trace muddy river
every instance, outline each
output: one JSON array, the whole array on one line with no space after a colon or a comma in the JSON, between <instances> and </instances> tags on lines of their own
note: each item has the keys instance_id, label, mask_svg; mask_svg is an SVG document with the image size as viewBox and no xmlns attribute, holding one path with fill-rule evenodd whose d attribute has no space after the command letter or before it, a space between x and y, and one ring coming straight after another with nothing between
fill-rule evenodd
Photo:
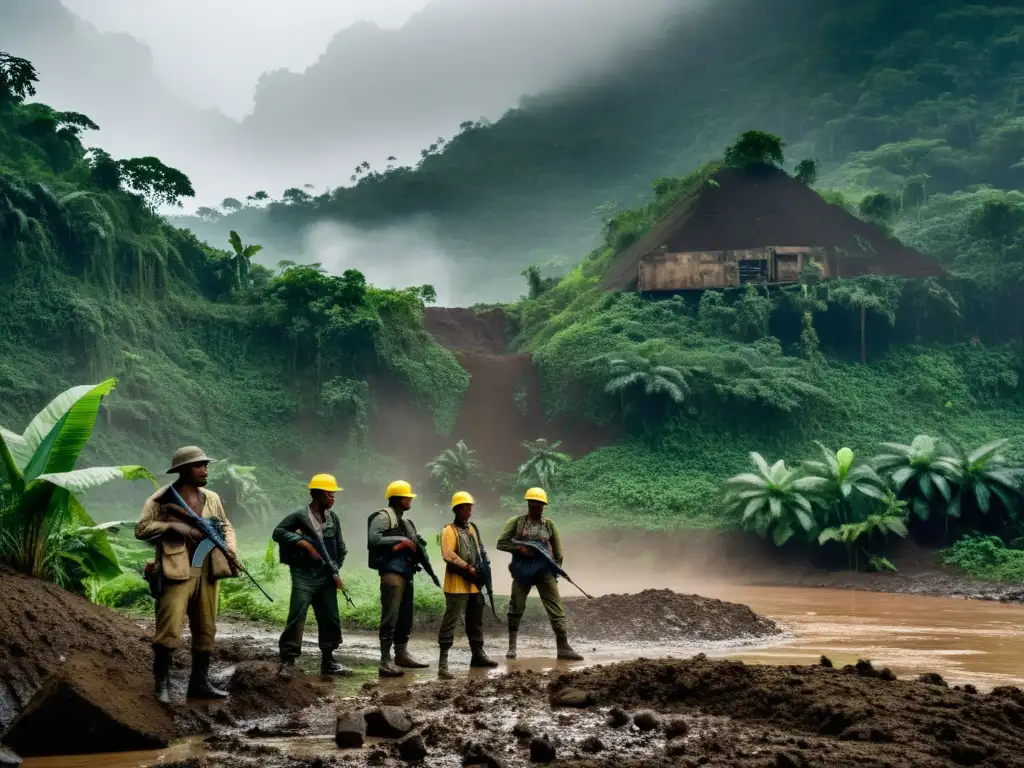
<instances>
[{"instance_id":1,"label":"muddy river","mask_svg":"<svg viewBox=\"0 0 1024 768\"><path fill-rule=\"evenodd\" d=\"M868 657L877 667L888 666L899 676L935 671L952 684L973 683L983 690L1006 684L1024 686L1024 606L982 601L811 588L696 585L691 582L667 587L748 605L755 611L776 621L786 633L763 644L726 643L685 646L622 643L597 647L581 642L576 647L587 656L585 664L599 664L636 658L685 657L698 653L764 664L810 664L825 654L838 666ZM203 751L197 742L185 742L158 752L29 759L23 764L29 768L125 768L184 758ZM514 669L551 670L581 666L554 660L551 642L520 640L520 659L506 663L503 657L504 635L499 625L489 625L492 639L487 646L502 663L491 675ZM355 692L366 680L376 680L375 665L376 637L367 633L348 633L340 658L358 668L357 676L338 682L342 693ZM436 664L436 638L418 636L410 646L415 655ZM246 626L233 630L253 637L255 642L276 647L277 633ZM325 736L294 743L289 751L333 749L333 741ZM430 669L397 681L385 681L387 686L431 679L436 670ZM468 652L457 656L453 650L453 669L468 674L488 674L466 668ZM315 647L304 658L306 665L316 662Z\"/></svg>"}]
</instances>

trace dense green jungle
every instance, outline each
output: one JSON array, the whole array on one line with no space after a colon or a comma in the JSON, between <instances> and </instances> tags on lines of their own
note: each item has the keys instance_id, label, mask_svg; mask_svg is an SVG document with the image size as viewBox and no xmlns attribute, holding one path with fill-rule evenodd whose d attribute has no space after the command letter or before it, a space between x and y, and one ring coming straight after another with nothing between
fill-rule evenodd
<instances>
[{"instance_id":1,"label":"dense green jungle","mask_svg":"<svg viewBox=\"0 0 1024 768\"><path fill-rule=\"evenodd\" d=\"M175 447L196 442L217 458L213 483L234 503L247 557L274 572L267 536L274 518L301 503L309 473L331 470L347 490L338 497L357 537L385 482L403 475L421 486L423 507L441 507L455 485L481 493L481 518L500 519L519 506L523 487L544 484L565 527L745 530L797 558L834 568L893 570L895 541L910 537L979 577L1024 583L1024 532L1019 515L1024 476L1024 313L1024 10L1006 2L794 2L752 5L743 28L721 9L666 30L658 48L601 81L575 91L532 96L495 123L466 122L457 136L431 144L416 167L358 168L348 184L314 197L300 183L277 199L257 190L191 216L161 217L158 208L186 204L195 193L187 176L152 157L112 158L89 116L34 102L35 71L15 50L0 54L0 401L6 484L0 488L1 560L121 607L147 599L138 571L146 555L95 523L133 517ZM935 259L948 274L943 278L822 280L807 271L798 285L656 297L598 287L610 264L680 200L701 192L726 165L750 174L780 167L843 208ZM562 454L557 432L509 448L523 464L516 473L483 466L454 428L471 376L423 327L424 309L436 301L435 287L375 288L355 269L339 275L294 260L305 227L325 220L373 230L415 217L429 216L464 280L460 287L479 312L501 306L512 348L534 356L545 415L598 425L616 438L587 453ZM427 465L406 466L389 450L409 434L373 435L375 413L390 406L384 390L427 412L447 449ZM25 432L34 416L66 389L89 384L41 423L54 428L58 445ZM239 610L266 611L239 581L225 595ZM112 469L58 482L47 473L73 471L80 450L82 465Z\"/></svg>"}]
</instances>

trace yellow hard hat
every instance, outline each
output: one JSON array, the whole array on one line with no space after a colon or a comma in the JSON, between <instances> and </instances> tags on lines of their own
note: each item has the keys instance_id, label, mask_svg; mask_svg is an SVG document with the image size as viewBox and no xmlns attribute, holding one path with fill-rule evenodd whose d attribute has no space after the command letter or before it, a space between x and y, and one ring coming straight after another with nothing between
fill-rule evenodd
<instances>
[{"instance_id":1,"label":"yellow hard hat","mask_svg":"<svg viewBox=\"0 0 1024 768\"><path fill-rule=\"evenodd\" d=\"M411 492L411 486L407 481L401 480L397 480L391 482L387 487L385 495L385 499L389 499L396 496L398 497L415 498L417 495Z\"/></svg>"},{"instance_id":2,"label":"yellow hard hat","mask_svg":"<svg viewBox=\"0 0 1024 768\"><path fill-rule=\"evenodd\" d=\"M538 487L534 487L527 490L524 498L527 500L537 501L546 504L548 503L547 495L544 489Z\"/></svg>"},{"instance_id":3,"label":"yellow hard hat","mask_svg":"<svg viewBox=\"0 0 1024 768\"><path fill-rule=\"evenodd\" d=\"M473 497L470 493L463 491L459 491L454 494L451 501L451 506L453 509L457 506L464 504L475 504L475 501Z\"/></svg>"},{"instance_id":4,"label":"yellow hard hat","mask_svg":"<svg viewBox=\"0 0 1024 768\"><path fill-rule=\"evenodd\" d=\"M337 483L336 479L333 475L320 473L314 476L308 484L308 490L320 490L330 492L342 491L342 488Z\"/></svg>"}]
</instances>

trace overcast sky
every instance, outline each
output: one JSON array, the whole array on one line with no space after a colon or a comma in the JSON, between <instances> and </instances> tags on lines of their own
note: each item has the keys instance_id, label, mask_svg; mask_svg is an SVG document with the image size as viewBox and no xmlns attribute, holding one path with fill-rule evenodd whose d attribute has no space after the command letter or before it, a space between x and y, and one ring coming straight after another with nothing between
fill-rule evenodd
<instances>
[{"instance_id":1,"label":"overcast sky","mask_svg":"<svg viewBox=\"0 0 1024 768\"><path fill-rule=\"evenodd\" d=\"M175 92L197 107L215 107L231 117L241 118L250 110L256 82L263 72L280 68L302 71L314 62L337 32L363 19L388 28L400 27L428 0L61 0L65 6L103 31L129 33L151 46L157 71Z\"/></svg>"}]
</instances>

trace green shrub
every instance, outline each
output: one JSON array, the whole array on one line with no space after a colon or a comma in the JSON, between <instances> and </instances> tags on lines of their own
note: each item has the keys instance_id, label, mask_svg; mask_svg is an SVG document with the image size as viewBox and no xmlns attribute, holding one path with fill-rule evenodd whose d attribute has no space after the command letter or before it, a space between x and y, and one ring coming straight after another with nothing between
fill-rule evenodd
<instances>
[{"instance_id":1,"label":"green shrub","mask_svg":"<svg viewBox=\"0 0 1024 768\"><path fill-rule=\"evenodd\" d=\"M96 598L98 604L123 612L132 612L153 611L154 601L150 594L149 586L142 576L134 572L127 572L101 585Z\"/></svg>"},{"instance_id":2,"label":"green shrub","mask_svg":"<svg viewBox=\"0 0 1024 768\"><path fill-rule=\"evenodd\" d=\"M941 552L940 556L945 563L959 567L969 574L979 578L1011 583L1024 583L1024 550L1007 548L1000 538L992 536L967 535L957 542L950 548Z\"/></svg>"}]
</instances>

